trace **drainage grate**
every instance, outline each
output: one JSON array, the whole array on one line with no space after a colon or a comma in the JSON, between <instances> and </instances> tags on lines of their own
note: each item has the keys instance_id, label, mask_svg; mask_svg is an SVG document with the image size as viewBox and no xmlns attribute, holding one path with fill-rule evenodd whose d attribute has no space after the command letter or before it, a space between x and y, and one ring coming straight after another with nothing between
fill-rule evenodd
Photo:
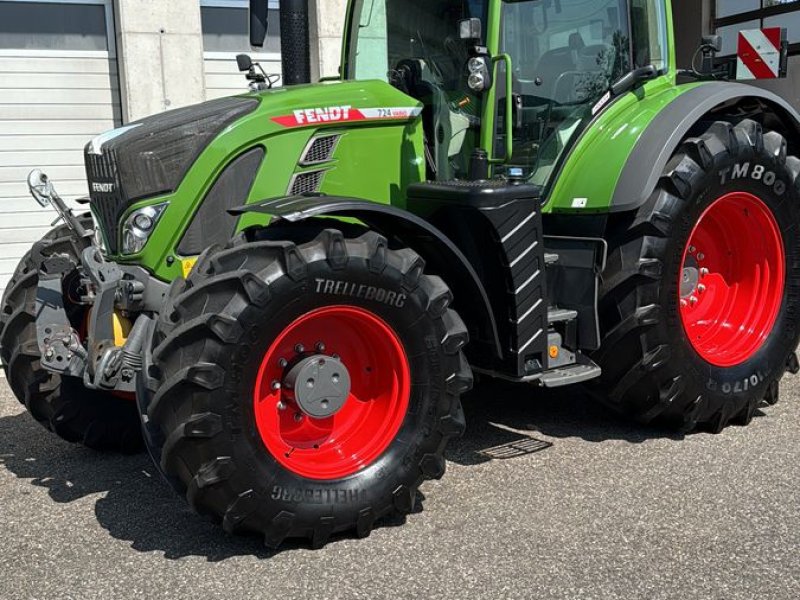
<instances>
[{"instance_id":1,"label":"drainage grate","mask_svg":"<svg viewBox=\"0 0 800 600\"><path fill-rule=\"evenodd\" d=\"M296 174L290 187L289 194L291 196L300 195L319 191L325 171L322 170Z\"/></svg>"},{"instance_id":2,"label":"drainage grate","mask_svg":"<svg viewBox=\"0 0 800 600\"><path fill-rule=\"evenodd\" d=\"M300 163L305 166L323 163L332 160L334 152L341 135L331 135L316 138L310 143L306 150Z\"/></svg>"},{"instance_id":3,"label":"drainage grate","mask_svg":"<svg viewBox=\"0 0 800 600\"><path fill-rule=\"evenodd\" d=\"M487 449L482 450L478 452L480 454L491 459L505 460L535 453L545 450L553 446L550 442L540 440L533 438L523 438L523 439L511 442Z\"/></svg>"}]
</instances>

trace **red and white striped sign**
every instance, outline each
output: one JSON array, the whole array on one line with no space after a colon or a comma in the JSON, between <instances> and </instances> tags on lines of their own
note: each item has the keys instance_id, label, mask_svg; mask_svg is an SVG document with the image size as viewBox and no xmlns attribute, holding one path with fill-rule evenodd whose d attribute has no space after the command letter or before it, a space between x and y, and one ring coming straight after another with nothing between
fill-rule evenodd
<instances>
[{"instance_id":1,"label":"red and white striped sign","mask_svg":"<svg viewBox=\"0 0 800 600\"><path fill-rule=\"evenodd\" d=\"M774 79L780 77L781 63L781 47L784 28L774 27L762 29L745 30L739 31L737 59L737 79L745 80L762 79Z\"/></svg>"}]
</instances>

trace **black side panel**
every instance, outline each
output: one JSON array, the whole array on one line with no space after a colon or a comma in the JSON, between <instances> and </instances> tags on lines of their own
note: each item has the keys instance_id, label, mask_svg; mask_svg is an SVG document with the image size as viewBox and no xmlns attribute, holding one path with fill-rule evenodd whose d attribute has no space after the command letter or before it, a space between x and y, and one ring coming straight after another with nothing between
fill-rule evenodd
<instances>
[{"instance_id":1,"label":"black side panel","mask_svg":"<svg viewBox=\"0 0 800 600\"><path fill-rule=\"evenodd\" d=\"M223 171L197 211L190 225L187 229L177 249L178 254L185 256L196 256L212 245L225 243L233 236L239 218L228 213L229 209L247 202L258 171L264 159L265 151L261 146L239 156Z\"/></svg>"},{"instance_id":2,"label":"black side panel","mask_svg":"<svg viewBox=\"0 0 800 600\"><path fill-rule=\"evenodd\" d=\"M454 181L410 185L408 204L410 211L424 217L449 237L461 250L476 270L490 299L504 352L503 360L493 368L512 377L525 377L541 371L546 364L548 315L545 284L544 248L540 204L540 189L534 186L512 185L502 181L472 182Z\"/></svg>"}]
</instances>

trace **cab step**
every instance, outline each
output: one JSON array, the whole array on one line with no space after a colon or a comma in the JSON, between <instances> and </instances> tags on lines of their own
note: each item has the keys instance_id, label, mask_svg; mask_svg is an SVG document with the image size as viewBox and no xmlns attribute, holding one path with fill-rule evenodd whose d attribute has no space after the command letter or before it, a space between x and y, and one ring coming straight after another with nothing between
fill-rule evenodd
<instances>
[{"instance_id":1,"label":"cab step","mask_svg":"<svg viewBox=\"0 0 800 600\"><path fill-rule=\"evenodd\" d=\"M543 373L538 381L539 385L548 388L556 388L580 383L594 379L600 376L602 372L601 368L596 364L585 357L581 357L582 363L570 365L550 370Z\"/></svg>"}]
</instances>

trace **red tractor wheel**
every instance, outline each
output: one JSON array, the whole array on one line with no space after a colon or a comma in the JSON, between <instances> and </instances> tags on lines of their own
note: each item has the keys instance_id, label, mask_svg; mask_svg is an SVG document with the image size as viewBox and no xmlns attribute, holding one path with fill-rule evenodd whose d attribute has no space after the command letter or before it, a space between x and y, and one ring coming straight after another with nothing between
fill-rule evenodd
<instances>
[{"instance_id":1,"label":"red tractor wheel","mask_svg":"<svg viewBox=\"0 0 800 600\"><path fill-rule=\"evenodd\" d=\"M777 403L779 381L787 369L796 369L795 350L800 339L800 192L797 185L800 174L800 160L787 155L787 142L777 132L763 132L761 126L750 119L735 124L716 122L698 137L686 140L670 161L653 196L636 214L619 217L611 223L609 261L603 280L600 311L603 346L596 356L604 371L599 384L604 400L613 408L642 422L656 422L688 431L700 428L718 432L731 423L748 424L761 405Z\"/></svg>"},{"instance_id":2,"label":"red tractor wheel","mask_svg":"<svg viewBox=\"0 0 800 600\"><path fill-rule=\"evenodd\" d=\"M146 419L146 442L167 476L197 511L217 517L229 531L255 531L273 548L289 537L310 538L314 546L322 546L332 534L354 530L368 536L376 520L394 512L407 513L413 510L417 488L424 479L441 477L445 469L444 450L449 440L463 431L464 423L459 397L472 385L471 373L461 351L468 338L464 324L448 306L452 297L441 279L423 274L424 263L412 250L389 250L385 239L371 232L348 240L339 231L325 230L307 243L277 242L261 239L275 233L269 228L236 240L226 249L206 252L187 281L175 282L170 305L156 327L149 381L139 396Z\"/></svg>"}]
</instances>

